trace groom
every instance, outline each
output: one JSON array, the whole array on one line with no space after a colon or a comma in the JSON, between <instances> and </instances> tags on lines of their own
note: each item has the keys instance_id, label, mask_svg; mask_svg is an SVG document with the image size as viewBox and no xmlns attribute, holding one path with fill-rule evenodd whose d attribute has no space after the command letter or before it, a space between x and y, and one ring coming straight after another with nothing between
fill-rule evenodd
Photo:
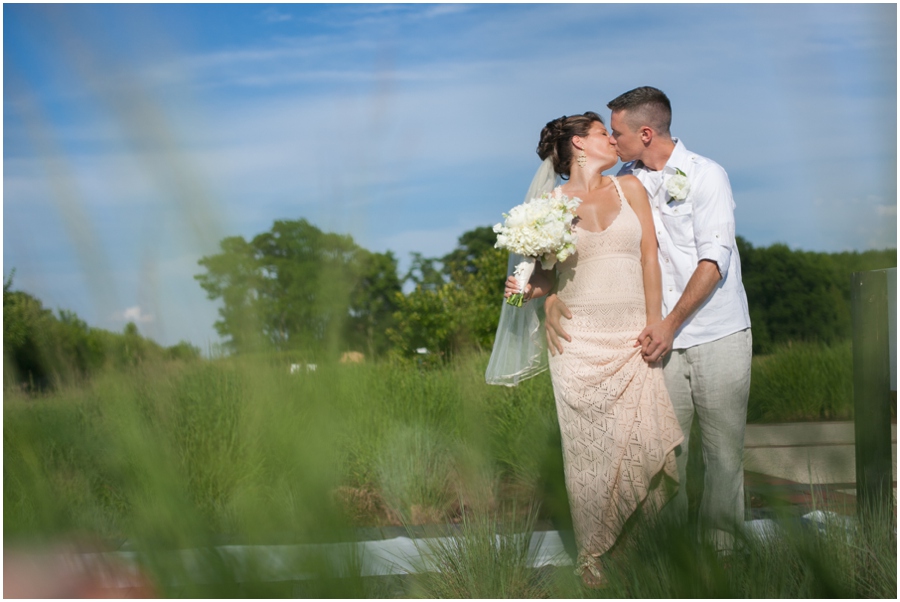
<instances>
[{"instance_id":1,"label":"groom","mask_svg":"<svg viewBox=\"0 0 900 602\"><path fill-rule=\"evenodd\" d=\"M663 359L665 381L685 438L676 455L681 486L669 509L682 521L687 517L686 471L689 440L694 413L698 417L705 467L704 489L700 510L700 526L721 552L733 550L733 535L744 523L744 507L742 456L749 386L752 343L747 299L741 280L740 261L735 240L734 203L727 173L716 162L687 150L681 140L670 137L671 105L665 94L654 87L639 87L611 100L610 139L624 164L618 175L633 174L643 183L649 198L659 245L658 253L662 274L664 320L643 329L634 346L641 346L643 359L649 363ZM571 313L554 294L546 299L546 329L551 352L563 352L559 339L572 340L560 324L561 316L571 318Z\"/></svg>"}]
</instances>

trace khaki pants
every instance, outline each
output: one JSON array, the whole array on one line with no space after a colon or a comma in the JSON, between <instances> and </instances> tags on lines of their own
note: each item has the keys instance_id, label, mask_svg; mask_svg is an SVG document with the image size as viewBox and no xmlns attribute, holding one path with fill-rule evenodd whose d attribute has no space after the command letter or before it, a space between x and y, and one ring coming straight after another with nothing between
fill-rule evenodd
<instances>
[{"instance_id":1,"label":"khaki pants","mask_svg":"<svg viewBox=\"0 0 900 602\"><path fill-rule=\"evenodd\" d=\"M664 361L665 382L685 438L676 453L680 484L678 494L666 508L666 515L677 520L686 520L688 508L686 486L687 461L692 420L696 412L701 437L705 479L699 519L702 533L712 541L719 551L728 551L734 548L734 535L744 524L743 449L749 391L752 350L752 336L749 328L715 341L684 349L674 349Z\"/></svg>"}]
</instances>

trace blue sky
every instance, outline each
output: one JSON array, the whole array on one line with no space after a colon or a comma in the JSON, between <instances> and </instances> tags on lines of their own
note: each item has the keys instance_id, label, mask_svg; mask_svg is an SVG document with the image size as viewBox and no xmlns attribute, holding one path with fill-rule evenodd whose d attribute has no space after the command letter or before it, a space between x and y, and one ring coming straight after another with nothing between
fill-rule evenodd
<instances>
[{"instance_id":1,"label":"blue sky","mask_svg":"<svg viewBox=\"0 0 900 602\"><path fill-rule=\"evenodd\" d=\"M184 338L204 349L215 341L216 308L193 279L199 257L216 252L218 241L229 234L251 237L270 228L274 220L306 218L324 230L348 233L370 251L393 250L405 267L411 251L439 257L452 249L463 231L500 221L502 212L520 202L538 162L534 151L542 125L560 115L595 110L608 117L607 101L641 84L661 87L673 101L673 131L691 150L715 159L727 169L735 192L737 232L759 247L779 241L804 250L837 251L897 246L897 13L896 4L416 5L352 4L3 5L4 58L3 270L16 269L14 287L34 294L48 306L73 310L93 325L118 331L134 320L142 332L168 346Z\"/></svg>"}]
</instances>

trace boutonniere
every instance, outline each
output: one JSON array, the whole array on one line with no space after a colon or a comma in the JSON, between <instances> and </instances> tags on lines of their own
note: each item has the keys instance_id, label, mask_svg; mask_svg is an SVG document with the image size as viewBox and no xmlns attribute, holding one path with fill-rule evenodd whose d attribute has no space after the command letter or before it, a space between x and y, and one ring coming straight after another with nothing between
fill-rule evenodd
<instances>
[{"instance_id":1,"label":"boutonniere","mask_svg":"<svg viewBox=\"0 0 900 602\"><path fill-rule=\"evenodd\" d=\"M670 204L674 201L682 201L686 199L690 189L690 183L685 173L680 169L676 167L676 174L668 179L665 184L667 192L671 198L666 204Z\"/></svg>"}]
</instances>

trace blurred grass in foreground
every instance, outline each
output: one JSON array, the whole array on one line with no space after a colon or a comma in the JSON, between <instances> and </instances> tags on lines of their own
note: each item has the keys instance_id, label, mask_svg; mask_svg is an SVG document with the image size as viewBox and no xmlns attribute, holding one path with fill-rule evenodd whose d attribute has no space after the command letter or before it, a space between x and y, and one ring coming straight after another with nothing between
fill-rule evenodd
<instances>
[{"instance_id":1,"label":"blurred grass in foreground","mask_svg":"<svg viewBox=\"0 0 900 602\"><path fill-rule=\"evenodd\" d=\"M421 371L411 366L319 364L315 372L291 375L286 367L234 359L200 363L146 365L127 372L108 373L80 387L65 388L44 397L27 397L9 390L4 403L4 541L83 530L103 536L167 547L198 546L214 536L249 542L260 540L312 541L335 528L364 524L400 524L401 519L428 517L434 522L458 516L461 504L494 504L498 489L530 495L543 452L540 443L552 426L552 394L545 379L514 390L466 384L480 377L482 358L476 357L444 370Z\"/></svg>"},{"instance_id":2,"label":"blurred grass in foreground","mask_svg":"<svg viewBox=\"0 0 900 602\"><path fill-rule=\"evenodd\" d=\"M546 373L513 389L483 385L486 355L472 354L440 369L423 370L407 363L319 364L315 372L290 375L288 366L257 359L229 358L207 362L146 364L38 398L8 391L4 403L4 546L14 546L92 534L114 549L126 540L167 596L384 596L403 591L422 596L528 596L579 597L583 593L569 568L533 573L515 545L496 552L482 544L495 533L528 532L533 528L535 500L543 504L544 516L565 527L566 500L560 492L561 464L552 388ZM775 542L747 542L749 552L735 558L730 571L723 571L713 556L677 531L661 529L637 536L636 552L619 560L609 595L633 597L753 597L886 596L896 589L895 519L892 508L866 522L848 539L799 531ZM284 560L298 573L316 578L294 583L237 583L239 571L212 550L222 544L312 544L353 540L360 526L461 523L464 545L444 550L445 564L460 574L420 574L407 584L359 577L359 560L348 550L337 572L334 561L307 556ZM846 348L796 346L754 360L754 406L761 416L809 417L822 410L813 404L792 408L791 381L812 373L807 399L840 377ZM171 550L200 549L192 569L172 560ZM208 585L190 585L198 572L215 576ZM266 565L240 569L266 576ZM817 362L827 366L820 373L811 371ZM783 404L761 404L784 396ZM838 407L838 395L824 400Z\"/></svg>"}]
</instances>

